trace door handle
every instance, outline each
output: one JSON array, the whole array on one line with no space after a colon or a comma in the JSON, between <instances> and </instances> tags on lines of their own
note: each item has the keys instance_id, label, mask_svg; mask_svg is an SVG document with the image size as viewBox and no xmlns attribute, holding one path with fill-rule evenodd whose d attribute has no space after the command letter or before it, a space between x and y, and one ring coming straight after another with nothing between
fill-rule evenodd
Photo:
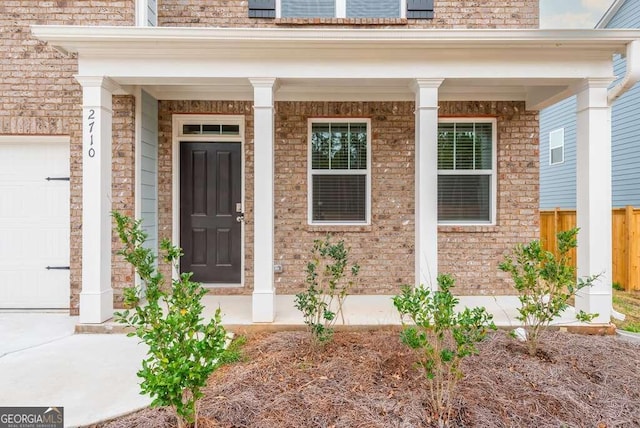
<instances>
[{"instance_id":1,"label":"door handle","mask_svg":"<svg viewBox=\"0 0 640 428\"><path fill-rule=\"evenodd\" d=\"M70 270L70 266L46 266L45 270Z\"/></svg>"},{"instance_id":2,"label":"door handle","mask_svg":"<svg viewBox=\"0 0 640 428\"><path fill-rule=\"evenodd\" d=\"M242 213L236 217L236 221L239 223L245 222L244 221L244 213Z\"/></svg>"}]
</instances>

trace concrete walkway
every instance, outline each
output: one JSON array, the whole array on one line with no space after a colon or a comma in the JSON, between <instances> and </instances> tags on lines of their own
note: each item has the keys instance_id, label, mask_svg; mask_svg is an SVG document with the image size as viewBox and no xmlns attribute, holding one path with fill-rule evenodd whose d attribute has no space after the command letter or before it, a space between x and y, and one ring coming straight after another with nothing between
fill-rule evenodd
<instances>
[{"instance_id":1,"label":"concrete walkway","mask_svg":"<svg viewBox=\"0 0 640 428\"><path fill-rule=\"evenodd\" d=\"M140 394L136 373L147 350L134 339L121 334L73 335L78 318L58 313L39 314L10 312L0 314L0 377L2 385L0 389L0 406L64 406L65 426L76 427L115 417L148 406L151 399Z\"/></svg>"}]
</instances>

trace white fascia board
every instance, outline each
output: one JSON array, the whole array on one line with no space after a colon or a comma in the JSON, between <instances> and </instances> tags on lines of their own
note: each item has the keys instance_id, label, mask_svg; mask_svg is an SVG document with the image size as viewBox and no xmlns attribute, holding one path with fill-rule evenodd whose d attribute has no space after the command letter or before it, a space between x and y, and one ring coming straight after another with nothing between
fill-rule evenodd
<instances>
[{"instance_id":1,"label":"white fascia board","mask_svg":"<svg viewBox=\"0 0 640 428\"><path fill-rule=\"evenodd\" d=\"M148 79L149 83L163 81L167 85L178 76L182 79L223 79L254 78L257 69L262 76L274 76L280 79L365 79L369 78L382 79L392 77L398 79L427 78L470 79L511 79L516 78L581 79L586 76L599 77L612 77L611 54L600 52L596 55L578 56L577 52L550 52L546 50L535 50L525 51L516 49L494 50L468 50L463 53L446 50L421 49L409 50L379 49L374 52L366 52L359 50L318 50L312 52L304 49L270 50L264 49L258 52L244 52L228 50L212 56L184 55L175 56L158 52L154 57L124 56L114 54L80 54L78 74L87 76L98 75L110 76L123 86Z\"/></svg>"},{"instance_id":2,"label":"white fascia board","mask_svg":"<svg viewBox=\"0 0 640 428\"><path fill-rule=\"evenodd\" d=\"M72 53L95 49L100 50L117 49L126 51L175 48L184 49L222 47L285 47L293 45L326 47L371 44L376 46L387 45L394 47L413 47L426 44L435 48L503 48L514 47L521 48L542 47L594 49L603 49L621 53L627 43L640 37L640 30L579 30L479 29L469 30L399 29L273 28L177 28L173 27L43 26L34 25L30 28L36 38L48 42L59 49Z\"/></svg>"}]
</instances>

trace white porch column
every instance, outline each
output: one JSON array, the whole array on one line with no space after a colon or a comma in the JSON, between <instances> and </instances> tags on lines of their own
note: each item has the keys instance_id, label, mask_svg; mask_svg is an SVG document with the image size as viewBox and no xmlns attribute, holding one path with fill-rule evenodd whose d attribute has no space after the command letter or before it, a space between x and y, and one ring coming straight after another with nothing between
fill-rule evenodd
<instances>
[{"instance_id":1,"label":"white porch column","mask_svg":"<svg viewBox=\"0 0 640 428\"><path fill-rule=\"evenodd\" d=\"M274 97L276 78L253 78L249 79L254 89L254 239L254 286L252 306L252 316L253 322L273 322L275 318L274 259Z\"/></svg>"},{"instance_id":2,"label":"white porch column","mask_svg":"<svg viewBox=\"0 0 640 428\"><path fill-rule=\"evenodd\" d=\"M580 229L578 236L577 263L577 273L579 277L597 274L603 274L593 287L583 289L576 297L576 310L600 314L593 322L608 323L610 319L612 300L612 231L611 214L612 204L611 171L611 109L608 103L608 89L611 79L589 79L584 82L577 96L577 225Z\"/></svg>"},{"instance_id":3,"label":"white porch column","mask_svg":"<svg viewBox=\"0 0 640 428\"><path fill-rule=\"evenodd\" d=\"M416 285L424 284L434 290L437 289L438 259L437 181L438 177L437 168L438 91L443 79L416 79L412 87L416 95L415 108L416 121L415 126L416 133L415 140L415 268L415 281Z\"/></svg>"},{"instance_id":4,"label":"white porch column","mask_svg":"<svg viewBox=\"0 0 640 428\"><path fill-rule=\"evenodd\" d=\"M83 89L83 172L82 181L83 185L82 252L82 290L80 294L79 322L84 323L102 323L113 316L113 291L111 287L111 205L112 161L112 93L118 86L106 77L96 77L76 76Z\"/></svg>"}]
</instances>

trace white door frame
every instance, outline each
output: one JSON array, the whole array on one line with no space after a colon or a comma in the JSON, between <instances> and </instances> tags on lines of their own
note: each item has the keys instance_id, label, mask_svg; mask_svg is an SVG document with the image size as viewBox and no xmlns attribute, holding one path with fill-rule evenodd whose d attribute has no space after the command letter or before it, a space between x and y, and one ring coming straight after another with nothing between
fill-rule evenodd
<instances>
[{"instance_id":1,"label":"white door frame","mask_svg":"<svg viewBox=\"0 0 640 428\"><path fill-rule=\"evenodd\" d=\"M237 115L205 114L200 115L190 114L173 114L172 119L172 241L175 245L180 246L180 142L220 142L241 144L241 201L243 214L246 210L245 197L245 115ZM204 135L182 134L184 124L197 124L212 125L216 124L227 125L239 125L239 135L235 136L208 134ZM245 283L245 229L244 221L241 225L241 279L239 284L220 284L202 283L206 288L229 288L233 287L242 288ZM177 272L172 272L173 279L177 278Z\"/></svg>"}]
</instances>

